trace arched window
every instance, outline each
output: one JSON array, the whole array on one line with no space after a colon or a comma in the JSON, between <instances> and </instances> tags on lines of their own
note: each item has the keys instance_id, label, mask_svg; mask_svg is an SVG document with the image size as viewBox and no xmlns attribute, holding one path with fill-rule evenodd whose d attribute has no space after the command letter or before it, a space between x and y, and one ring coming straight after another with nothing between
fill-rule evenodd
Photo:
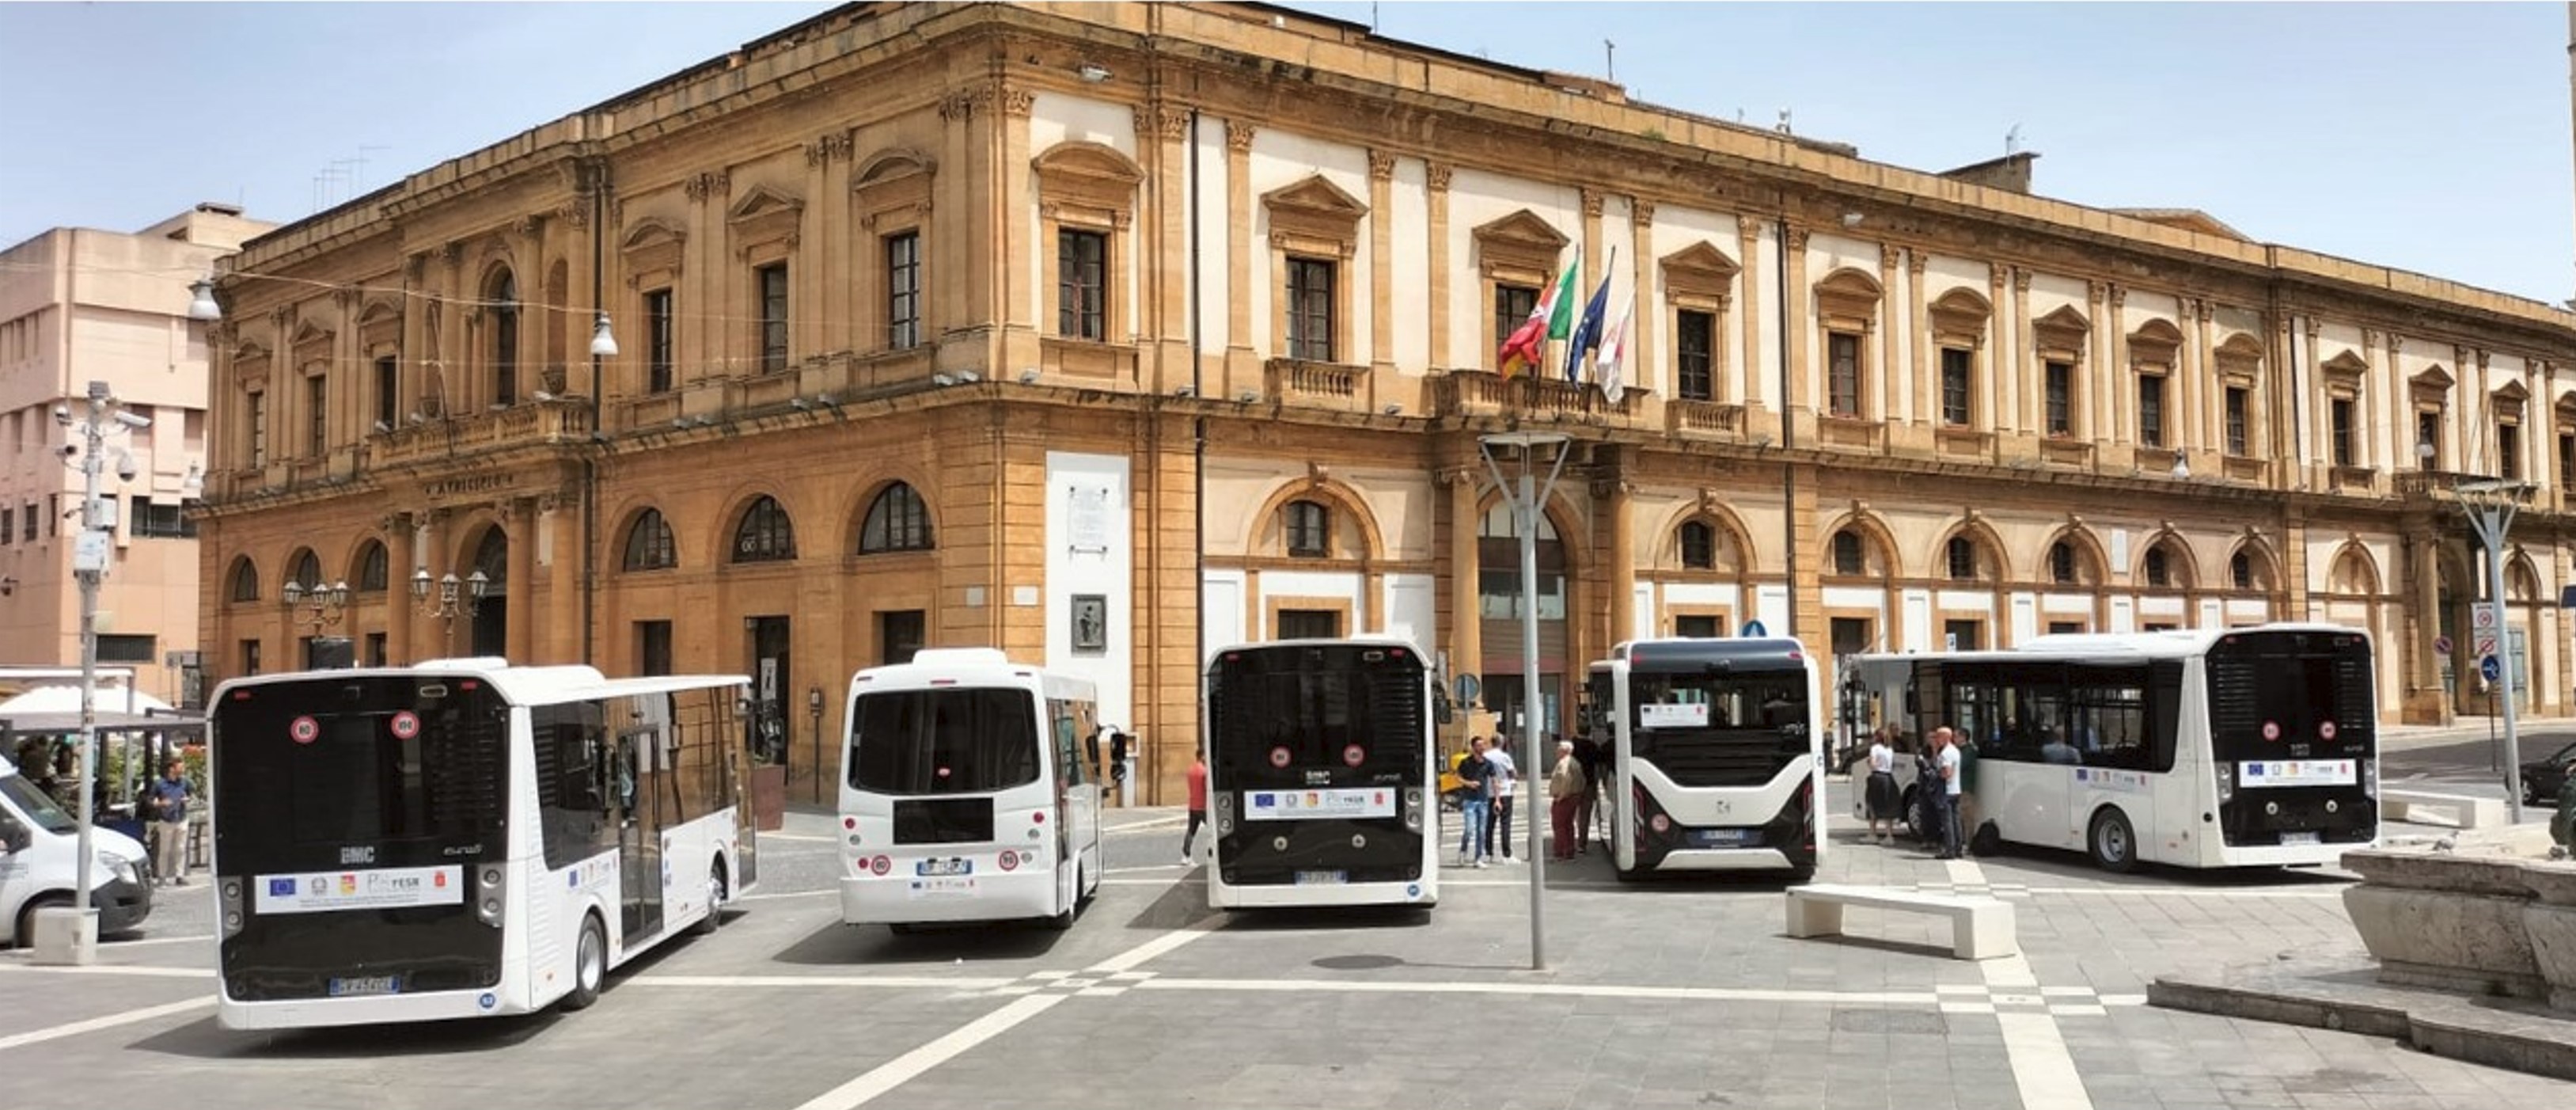
<instances>
[{"instance_id":1,"label":"arched window","mask_svg":"<svg viewBox=\"0 0 2576 1110\"><path fill-rule=\"evenodd\" d=\"M2076 553L2070 544L2062 540L2052 544L2048 552L2047 563L2051 581L2058 584L2073 584L2077 582L2077 566Z\"/></svg>"},{"instance_id":2,"label":"arched window","mask_svg":"<svg viewBox=\"0 0 2576 1110\"><path fill-rule=\"evenodd\" d=\"M228 595L230 602L257 602L261 597L260 580L254 563L246 557L236 562Z\"/></svg>"},{"instance_id":3,"label":"arched window","mask_svg":"<svg viewBox=\"0 0 2576 1110\"><path fill-rule=\"evenodd\" d=\"M1681 564L1685 569L1702 570L1715 569L1716 530L1709 524L1701 521L1689 521L1680 526L1678 538Z\"/></svg>"},{"instance_id":4,"label":"arched window","mask_svg":"<svg viewBox=\"0 0 2576 1110\"><path fill-rule=\"evenodd\" d=\"M505 268L495 275L487 292L485 310L490 314L491 324L490 362L493 373L494 402L503 405L514 404L516 399L520 304L513 276Z\"/></svg>"},{"instance_id":5,"label":"arched window","mask_svg":"<svg viewBox=\"0 0 2576 1110\"><path fill-rule=\"evenodd\" d=\"M507 583L509 542L504 529L496 525L484 530L472 562L473 571L482 573L486 578L486 598L499 596Z\"/></svg>"},{"instance_id":6,"label":"arched window","mask_svg":"<svg viewBox=\"0 0 2576 1110\"><path fill-rule=\"evenodd\" d=\"M873 500L863 520L858 547L860 553L931 550L934 546L932 524L926 505L915 488L904 482L895 482L884 489Z\"/></svg>"},{"instance_id":7,"label":"arched window","mask_svg":"<svg viewBox=\"0 0 2576 1110\"><path fill-rule=\"evenodd\" d=\"M1836 533L1832 541L1832 560L1834 573L1842 575L1859 575L1865 573L1865 562L1863 542L1857 531L1845 529Z\"/></svg>"},{"instance_id":8,"label":"arched window","mask_svg":"<svg viewBox=\"0 0 2576 1110\"><path fill-rule=\"evenodd\" d=\"M639 514L628 533L624 549L622 568L627 571L643 571L676 567L676 554L673 533L662 514L656 509L649 508Z\"/></svg>"},{"instance_id":9,"label":"arched window","mask_svg":"<svg viewBox=\"0 0 2576 1110\"><path fill-rule=\"evenodd\" d=\"M2248 553L2240 551L2231 557L2230 564L2230 577L2235 589L2248 590L2256 588L2254 568L2252 560Z\"/></svg>"},{"instance_id":10,"label":"arched window","mask_svg":"<svg viewBox=\"0 0 2576 1110\"><path fill-rule=\"evenodd\" d=\"M298 555L292 565L287 581L309 591L321 586L324 582L318 558L309 548Z\"/></svg>"},{"instance_id":11,"label":"arched window","mask_svg":"<svg viewBox=\"0 0 2576 1110\"><path fill-rule=\"evenodd\" d=\"M735 531L732 549L732 562L749 563L793 560L795 556L792 522L783 508L771 497L764 495L759 497L746 509Z\"/></svg>"},{"instance_id":12,"label":"arched window","mask_svg":"<svg viewBox=\"0 0 2576 1110\"><path fill-rule=\"evenodd\" d=\"M2145 554L2143 568L2147 585L2160 588L2170 586L2172 582L2171 570L2169 557L2163 547L2152 548Z\"/></svg>"},{"instance_id":13,"label":"arched window","mask_svg":"<svg viewBox=\"0 0 2576 1110\"><path fill-rule=\"evenodd\" d=\"M388 588L389 570L387 549L381 541L369 540L361 551L356 586L357 592L385 592Z\"/></svg>"},{"instance_id":14,"label":"arched window","mask_svg":"<svg viewBox=\"0 0 2576 1110\"><path fill-rule=\"evenodd\" d=\"M1948 577L1954 580L1969 581L1977 578L1976 555L1975 544L1965 536L1954 536L1946 544L1946 556Z\"/></svg>"},{"instance_id":15,"label":"arched window","mask_svg":"<svg viewBox=\"0 0 2576 1110\"><path fill-rule=\"evenodd\" d=\"M1297 500L1283 507L1285 544L1289 555L1297 557L1318 558L1329 556L1331 521L1329 510L1323 504L1309 500Z\"/></svg>"}]
</instances>

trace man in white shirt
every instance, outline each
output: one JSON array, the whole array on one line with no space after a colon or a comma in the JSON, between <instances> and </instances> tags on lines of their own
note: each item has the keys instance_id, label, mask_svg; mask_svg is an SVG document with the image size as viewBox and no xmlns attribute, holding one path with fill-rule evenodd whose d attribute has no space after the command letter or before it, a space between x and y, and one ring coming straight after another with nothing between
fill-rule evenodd
<instances>
[{"instance_id":1,"label":"man in white shirt","mask_svg":"<svg viewBox=\"0 0 2576 1110\"><path fill-rule=\"evenodd\" d=\"M1509 751L1510 741L1498 738L1498 742L1485 753L1493 766L1493 776L1489 782L1491 815L1485 827L1485 850L1488 857L1495 855L1495 847L1498 840L1501 858L1512 859L1511 842L1515 792L1517 788L1516 764Z\"/></svg>"},{"instance_id":2,"label":"man in white shirt","mask_svg":"<svg viewBox=\"0 0 2576 1110\"><path fill-rule=\"evenodd\" d=\"M1942 847L1937 859L1962 859L1959 809L1961 798L1961 757L1955 733L1948 727L1936 730L1937 767L1942 789L1941 827Z\"/></svg>"}]
</instances>

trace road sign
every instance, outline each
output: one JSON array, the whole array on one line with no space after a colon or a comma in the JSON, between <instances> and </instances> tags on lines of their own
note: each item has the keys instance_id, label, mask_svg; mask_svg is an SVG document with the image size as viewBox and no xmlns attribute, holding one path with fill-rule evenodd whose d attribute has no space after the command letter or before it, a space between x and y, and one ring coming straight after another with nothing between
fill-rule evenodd
<instances>
[{"instance_id":1,"label":"road sign","mask_svg":"<svg viewBox=\"0 0 2576 1110\"><path fill-rule=\"evenodd\" d=\"M2492 630L2496 625L2496 616L2494 608L2488 605L2476 605L2472 607L2474 628L2483 632Z\"/></svg>"},{"instance_id":2,"label":"road sign","mask_svg":"<svg viewBox=\"0 0 2576 1110\"><path fill-rule=\"evenodd\" d=\"M1758 619L1744 621L1740 631L1743 638L1761 638L1767 636L1767 627Z\"/></svg>"},{"instance_id":3,"label":"road sign","mask_svg":"<svg viewBox=\"0 0 2576 1110\"><path fill-rule=\"evenodd\" d=\"M2483 654L2480 661L2480 673L2485 680L2491 683L2499 681L2501 677L2501 664L2499 658L2493 654Z\"/></svg>"},{"instance_id":4,"label":"road sign","mask_svg":"<svg viewBox=\"0 0 2576 1110\"><path fill-rule=\"evenodd\" d=\"M2452 653L2454 645L2452 640L2447 636L2437 636L2433 645L2433 649L2437 654L2448 655Z\"/></svg>"},{"instance_id":5,"label":"road sign","mask_svg":"<svg viewBox=\"0 0 2576 1110\"><path fill-rule=\"evenodd\" d=\"M2491 632L2482 632L2476 637L2474 654L2483 657L2491 657L2497 652L2497 640Z\"/></svg>"}]
</instances>

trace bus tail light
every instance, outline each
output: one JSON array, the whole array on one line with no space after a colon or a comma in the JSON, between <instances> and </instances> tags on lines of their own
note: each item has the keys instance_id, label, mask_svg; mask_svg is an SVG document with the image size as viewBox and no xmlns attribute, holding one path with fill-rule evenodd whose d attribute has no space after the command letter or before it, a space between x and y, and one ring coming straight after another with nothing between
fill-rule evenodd
<instances>
[{"instance_id":1,"label":"bus tail light","mask_svg":"<svg viewBox=\"0 0 2576 1110\"><path fill-rule=\"evenodd\" d=\"M2379 797L2379 780L2375 757L2368 757L2361 760L2362 779L2366 795L2374 799Z\"/></svg>"},{"instance_id":2,"label":"bus tail light","mask_svg":"<svg viewBox=\"0 0 2576 1110\"><path fill-rule=\"evenodd\" d=\"M1214 797L1216 833L1220 837L1230 836L1235 832L1234 799L1232 793L1220 793Z\"/></svg>"},{"instance_id":3,"label":"bus tail light","mask_svg":"<svg viewBox=\"0 0 2576 1110\"><path fill-rule=\"evenodd\" d=\"M1424 792L1419 788L1409 788L1405 791L1403 817L1406 830L1419 833L1423 826L1423 812Z\"/></svg>"},{"instance_id":4,"label":"bus tail light","mask_svg":"<svg viewBox=\"0 0 2576 1110\"><path fill-rule=\"evenodd\" d=\"M219 896L221 903L222 936L229 938L241 930L245 922L243 906L243 882L239 877L224 878L219 885Z\"/></svg>"},{"instance_id":5,"label":"bus tail light","mask_svg":"<svg viewBox=\"0 0 2576 1110\"><path fill-rule=\"evenodd\" d=\"M487 926L501 928L504 922L505 898L505 871L498 864L487 864L472 868L476 887L472 893L478 919Z\"/></svg>"},{"instance_id":6,"label":"bus tail light","mask_svg":"<svg viewBox=\"0 0 2576 1110\"><path fill-rule=\"evenodd\" d=\"M2234 774L2232 762L2222 761L2218 765L2215 773L2218 801L2224 805L2231 800L2234 792Z\"/></svg>"}]
</instances>

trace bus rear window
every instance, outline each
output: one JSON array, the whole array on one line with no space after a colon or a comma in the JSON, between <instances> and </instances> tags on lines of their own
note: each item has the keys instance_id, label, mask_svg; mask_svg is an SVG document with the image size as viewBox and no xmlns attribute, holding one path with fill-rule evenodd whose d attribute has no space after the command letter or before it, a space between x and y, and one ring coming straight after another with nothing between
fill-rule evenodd
<instances>
[{"instance_id":1,"label":"bus rear window","mask_svg":"<svg viewBox=\"0 0 2576 1110\"><path fill-rule=\"evenodd\" d=\"M849 784L856 789L892 795L927 795L990 792L1029 784L1040 779L1040 735L1033 696L1020 689L954 687L868 694L858 698L851 741Z\"/></svg>"},{"instance_id":2,"label":"bus rear window","mask_svg":"<svg viewBox=\"0 0 2576 1110\"><path fill-rule=\"evenodd\" d=\"M467 689L464 683L368 678L265 686L216 706L213 723L219 805L234 812L233 829L260 829L259 839L309 845L376 843L420 839L470 839L502 824L507 787L506 706L487 689Z\"/></svg>"}]
</instances>

